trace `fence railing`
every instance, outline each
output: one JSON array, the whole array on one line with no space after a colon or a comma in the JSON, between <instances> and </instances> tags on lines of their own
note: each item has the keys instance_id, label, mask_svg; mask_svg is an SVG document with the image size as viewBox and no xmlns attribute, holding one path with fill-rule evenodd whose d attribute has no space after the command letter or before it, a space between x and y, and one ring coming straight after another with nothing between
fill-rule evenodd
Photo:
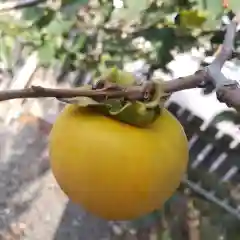
<instances>
[{"instance_id":1,"label":"fence railing","mask_svg":"<svg viewBox=\"0 0 240 240\"><path fill-rule=\"evenodd\" d=\"M173 102L171 102L168 106L169 111L180 121L184 128L189 142L189 149L190 159L187 173L182 182L194 191L203 196L208 200L215 203L240 220L240 150L240 143L237 143L232 136L220 133L216 127L211 125L204 128L202 128L204 121L200 118L196 116L190 111Z\"/></svg>"}]
</instances>

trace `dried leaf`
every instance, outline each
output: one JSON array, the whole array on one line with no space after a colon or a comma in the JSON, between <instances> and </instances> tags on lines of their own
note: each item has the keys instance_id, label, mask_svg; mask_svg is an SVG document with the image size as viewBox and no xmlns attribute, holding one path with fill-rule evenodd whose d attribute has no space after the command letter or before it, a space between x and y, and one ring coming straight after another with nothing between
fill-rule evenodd
<instances>
[{"instance_id":1,"label":"dried leaf","mask_svg":"<svg viewBox=\"0 0 240 240\"><path fill-rule=\"evenodd\" d=\"M103 102L102 104L96 101L91 98L87 97L75 97L73 98L60 98L59 100L66 103L79 105L79 106L83 107L92 106L105 105Z\"/></svg>"}]
</instances>

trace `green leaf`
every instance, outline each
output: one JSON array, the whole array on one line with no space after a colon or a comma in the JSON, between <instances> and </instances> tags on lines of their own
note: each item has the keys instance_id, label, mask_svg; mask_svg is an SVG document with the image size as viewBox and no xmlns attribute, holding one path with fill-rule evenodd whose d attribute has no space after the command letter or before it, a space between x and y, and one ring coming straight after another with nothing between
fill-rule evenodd
<instances>
[{"instance_id":1,"label":"green leaf","mask_svg":"<svg viewBox=\"0 0 240 240\"><path fill-rule=\"evenodd\" d=\"M139 16L139 15L147 6L147 0L141 0L135 1L129 0L125 0L127 6L125 8L117 9L116 10L113 14L113 18L119 19L123 19L129 21L127 20L131 20Z\"/></svg>"},{"instance_id":2,"label":"green leaf","mask_svg":"<svg viewBox=\"0 0 240 240\"><path fill-rule=\"evenodd\" d=\"M76 16L76 15L81 7L85 7L83 6L85 5L90 1L86 0L62 0L61 6L60 10L63 15L63 16L68 17Z\"/></svg>"},{"instance_id":3,"label":"green leaf","mask_svg":"<svg viewBox=\"0 0 240 240\"><path fill-rule=\"evenodd\" d=\"M157 105L149 106L147 105L152 103L151 100L148 104L143 102L137 101L131 102L133 101L126 101L122 98L114 99L110 99L104 98L97 100L91 98L85 97L79 97L75 98L63 99L60 100L70 104L76 104L82 107L89 107L94 108L99 111L103 114L128 124L139 127L145 127L149 125L155 121L157 117L160 113L160 106L158 101ZM135 83L135 79L132 74L126 73L116 68L112 68L100 78L104 81L110 82L114 84L125 86L133 85ZM81 89L91 89L91 86L85 86ZM125 77L129 77L129 79Z\"/></svg>"},{"instance_id":4,"label":"green leaf","mask_svg":"<svg viewBox=\"0 0 240 240\"><path fill-rule=\"evenodd\" d=\"M179 13L180 17L180 25L181 27L192 28L201 28L204 23L206 22L207 18L207 14L205 12L197 10L183 10Z\"/></svg>"},{"instance_id":5,"label":"green leaf","mask_svg":"<svg viewBox=\"0 0 240 240\"><path fill-rule=\"evenodd\" d=\"M44 15L44 8L36 6L33 7L25 8L22 10L22 18L25 20L31 21L31 22L35 21Z\"/></svg>"},{"instance_id":6,"label":"green leaf","mask_svg":"<svg viewBox=\"0 0 240 240\"><path fill-rule=\"evenodd\" d=\"M117 99L110 99L99 102L87 97L76 97L74 98L65 98L59 99L59 100L69 104L75 104L81 107L86 107L93 108L102 113L113 118L128 124L139 127L143 127L147 126L153 122L156 118L156 113L157 113L155 109L146 109L145 105L144 104L140 102L136 102L132 103L131 102L123 103L119 100Z\"/></svg>"},{"instance_id":7,"label":"green leaf","mask_svg":"<svg viewBox=\"0 0 240 240\"><path fill-rule=\"evenodd\" d=\"M121 106L120 104L120 108L116 108L116 103L114 107L113 101L111 105L112 106L109 110L110 115L119 120L128 124L140 127L144 127L150 125L156 118L156 113L154 109L147 109L143 103L137 101L133 103L129 102Z\"/></svg>"},{"instance_id":8,"label":"green leaf","mask_svg":"<svg viewBox=\"0 0 240 240\"><path fill-rule=\"evenodd\" d=\"M175 46L177 37L175 33L174 28L170 27L163 27L161 28L153 27L148 29L141 33L142 36L147 40L151 42L153 46L153 50L150 55L151 62L153 62L159 66L159 68L163 68L164 69L169 62L173 59L173 57L171 53L171 50L173 50Z\"/></svg>"},{"instance_id":9,"label":"green leaf","mask_svg":"<svg viewBox=\"0 0 240 240\"><path fill-rule=\"evenodd\" d=\"M152 41L162 42L163 41L168 42L172 42L169 40L173 40L175 37L175 35L174 28L170 27L152 27L150 28L145 30L139 33L138 36L142 36L143 37L147 40Z\"/></svg>"},{"instance_id":10,"label":"green leaf","mask_svg":"<svg viewBox=\"0 0 240 240\"><path fill-rule=\"evenodd\" d=\"M75 22L75 19L71 20L65 20L60 17L58 17L51 21L50 24L44 29L44 33L45 32L50 35L57 35L57 36L61 35L65 33L69 33L71 29Z\"/></svg>"},{"instance_id":11,"label":"green leaf","mask_svg":"<svg viewBox=\"0 0 240 240\"><path fill-rule=\"evenodd\" d=\"M136 81L136 80L133 74L123 71L117 69L119 68L116 67L114 67L109 69L104 73L103 74L103 79L106 79L111 82L114 83L124 86L129 86L133 85Z\"/></svg>"},{"instance_id":12,"label":"green leaf","mask_svg":"<svg viewBox=\"0 0 240 240\"><path fill-rule=\"evenodd\" d=\"M76 54L81 52L84 48L84 47L87 43L87 36L83 34L79 34L81 35L76 36L75 40L73 41L71 49L68 50L71 52L76 53Z\"/></svg>"},{"instance_id":13,"label":"green leaf","mask_svg":"<svg viewBox=\"0 0 240 240\"><path fill-rule=\"evenodd\" d=\"M45 44L41 46L38 50L38 56L40 63L40 64L47 65L51 64L54 59L55 59L55 55L56 51L55 45L49 42L46 42Z\"/></svg>"},{"instance_id":14,"label":"green leaf","mask_svg":"<svg viewBox=\"0 0 240 240\"><path fill-rule=\"evenodd\" d=\"M15 20L11 19L1 19L0 24L0 32L2 32L10 36L14 36L15 37L25 33L25 32L29 31L29 28L25 22L19 21L21 22L16 22Z\"/></svg>"},{"instance_id":15,"label":"green leaf","mask_svg":"<svg viewBox=\"0 0 240 240\"><path fill-rule=\"evenodd\" d=\"M53 9L49 8L35 7L31 7L33 8L28 8L24 10L23 15L23 19L24 19L31 22L32 23L34 27L36 27L40 29L48 25L54 18L56 14L56 13Z\"/></svg>"}]
</instances>

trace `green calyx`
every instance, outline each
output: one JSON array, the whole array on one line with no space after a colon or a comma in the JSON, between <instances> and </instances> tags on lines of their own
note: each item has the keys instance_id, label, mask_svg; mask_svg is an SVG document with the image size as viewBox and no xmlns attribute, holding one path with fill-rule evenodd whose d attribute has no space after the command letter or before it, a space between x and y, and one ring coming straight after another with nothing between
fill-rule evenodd
<instances>
[{"instance_id":1,"label":"green calyx","mask_svg":"<svg viewBox=\"0 0 240 240\"><path fill-rule=\"evenodd\" d=\"M152 124L159 116L164 103L168 95L162 91L161 82L153 82L154 90L149 99L145 100L127 100L123 98L102 98L78 97L66 99L59 99L62 101L72 104L76 104L82 107L87 107L95 110L103 114L125 123L138 127L146 127ZM107 88L108 85L111 84L113 90L115 85L116 86L123 88L134 86L138 85L135 78L131 73L125 72L116 68L111 68L106 71L100 78L100 80L96 80L95 85L99 85L100 81L103 86L98 90ZM93 87L89 85L81 87L87 89L92 89Z\"/></svg>"}]
</instances>

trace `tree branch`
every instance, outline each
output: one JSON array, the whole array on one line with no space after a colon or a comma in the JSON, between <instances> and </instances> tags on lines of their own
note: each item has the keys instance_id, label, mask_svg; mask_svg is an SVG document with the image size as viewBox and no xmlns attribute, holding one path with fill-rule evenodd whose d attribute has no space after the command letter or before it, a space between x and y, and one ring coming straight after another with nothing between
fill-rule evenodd
<instances>
[{"instance_id":1,"label":"tree branch","mask_svg":"<svg viewBox=\"0 0 240 240\"><path fill-rule=\"evenodd\" d=\"M227 79L221 72L222 66L232 53L233 45L236 31L237 23L240 20L236 16L233 21L228 26L223 44L214 61L208 66L202 70L198 71L194 74L189 76L168 81L162 83L163 90L167 93L171 93L182 90L206 86L208 84L213 84L216 88L218 100L227 104L227 106L232 107L236 109L240 109L240 90L238 82ZM26 89L12 90L0 91L0 101L1 101L19 98L38 98L45 97L66 98L71 98L81 96L91 97L99 99L107 97L108 98L124 98L130 100L135 100L146 99L146 95L149 96L154 90L154 85L152 81L150 81L140 86L133 86L125 88L116 85L104 86L102 88L94 89L83 87L71 89L57 89L45 88L38 86L33 86Z\"/></svg>"},{"instance_id":2,"label":"tree branch","mask_svg":"<svg viewBox=\"0 0 240 240\"><path fill-rule=\"evenodd\" d=\"M48 97L61 98L71 98L80 96L89 97L100 97L115 98L119 98L123 97L127 99L131 99L131 100L143 98L145 93L145 86L133 86L125 89L118 87L113 88L113 87L106 88L94 90L94 89L79 88L69 89L62 89L44 88L40 86L31 86L33 87L23 89L15 90L8 90L0 91L0 101L15 99L28 98L44 98ZM149 89L152 87L150 86L147 88Z\"/></svg>"},{"instance_id":3,"label":"tree branch","mask_svg":"<svg viewBox=\"0 0 240 240\"><path fill-rule=\"evenodd\" d=\"M43 98L47 97L62 98L70 98L83 96L88 97L95 97L120 98L124 97L125 99L132 100L138 100L143 99L146 94L154 90L154 86L153 82L148 82L140 86L133 86L125 88L115 85L111 85L98 89L92 89L84 87L69 89L46 88L39 86L32 86L28 88L23 89L9 90L0 91L0 101L15 99L28 98ZM178 78L171 81L162 83L163 91L167 93L170 93L187 89L194 88L201 84L206 76L205 71L199 71L195 74L187 77L182 78Z\"/></svg>"},{"instance_id":4,"label":"tree branch","mask_svg":"<svg viewBox=\"0 0 240 240\"><path fill-rule=\"evenodd\" d=\"M240 20L240 13L238 13L227 27L227 29L224 40L223 44L220 51L216 54L216 57L214 61L206 68L206 72L208 73L210 79L216 88L217 92L217 97L220 102L222 102L226 103L228 107L232 107L239 111L240 107L240 90L238 82L228 79L222 74L221 70L226 60L232 55L234 46L234 41L236 33L237 25L239 24Z\"/></svg>"}]
</instances>

